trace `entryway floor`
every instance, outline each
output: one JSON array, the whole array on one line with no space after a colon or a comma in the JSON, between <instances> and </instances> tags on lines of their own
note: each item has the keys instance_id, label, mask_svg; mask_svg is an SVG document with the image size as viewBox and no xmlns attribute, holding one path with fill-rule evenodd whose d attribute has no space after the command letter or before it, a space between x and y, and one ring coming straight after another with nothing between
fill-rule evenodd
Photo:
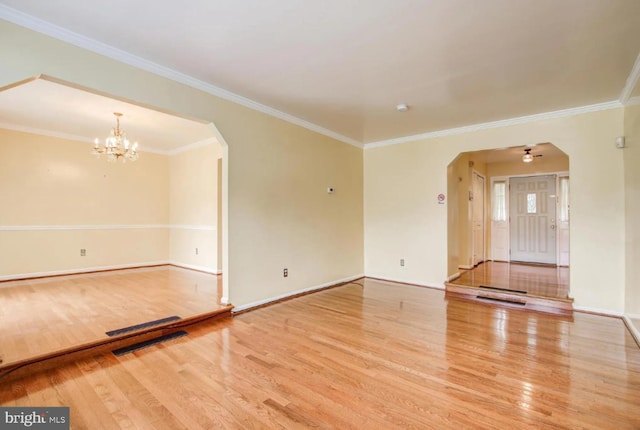
<instances>
[{"instance_id":1,"label":"entryway floor","mask_svg":"<svg viewBox=\"0 0 640 430\"><path fill-rule=\"evenodd\" d=\"M4 367L39 357L47 357L63 351L69 351L109 340L117 339L119 335L110 336L107 332L175 316L182 322L201 316L230 311L230 306L220 304L223 277L172 266L150 267L1 282L0 290L0 374Z\"/></svg>"},{"instance_id":2,"label":"entryway floor","mask_svg":"<svg viewBox=\"0 0 640 430\"><path fill-rule=\"evenodd\" d=\"M477 288L486 287L523 293L532 296L561 299L569 299L569 268L555 266L518 263L494 262L489 261L480 264L472 270L465 270L459 278L451 281L452 284Z\"/></svg>"}]
</instances>

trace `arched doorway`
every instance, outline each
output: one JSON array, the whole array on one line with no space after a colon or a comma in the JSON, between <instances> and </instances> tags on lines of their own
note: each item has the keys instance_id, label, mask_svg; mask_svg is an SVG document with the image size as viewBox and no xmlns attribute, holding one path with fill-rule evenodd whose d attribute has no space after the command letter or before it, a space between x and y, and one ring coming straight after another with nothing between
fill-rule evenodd
<instances>
[{"instance_id":1,"label":"arched doorway","mask_svg":"<svg viewBox=\"0 0 640 430\"><path fill-rule=\"evenodd\" d=\"M211 122L181 116L48 77L39 76L0 89L0 101L4 114L2 155L6 163L1 176L7 185L0 192L11 208L5 211L0 226L3 262L0 266L0 281L7 281L0 293L15 293L13 300L27 290L29 298L23 303L39 315L27 327L6 313L3 337L12 354L0 351L5 365L99 341L109 333L169 318L187 319L221 308L228 294L228 284L218 291L218 275L225 264L226 235L222 234L227 211L226 142ZM134 163L112 163L91 156L93 138L105 137L113 125L113 112L123 113L121 126L129 137L140 141L140 158ZM48 290L38 294L36 285L21 290L18 279L40 277L36 284ZM75 321L72 337L61 332L69 321ZM28 336L17 328L28 327ZM27 347L17 347L14 338ZM171 267L153 278L152 274ZM135 272L135 281L126 277Z\"/></svg>"},{"instance_id":2,"label":"arched doorway","mask_svg":"<svg viewBox=\"0 0 640 430\"><path fill-rule=\"evenodd\" d=\"M448 165L448 179L449 205L448 209L449 283L488 289L496 296L506 290L529 296L569 299L569 157L550 142L533 145L461 153Z\"/></svg>"}]
</instances>

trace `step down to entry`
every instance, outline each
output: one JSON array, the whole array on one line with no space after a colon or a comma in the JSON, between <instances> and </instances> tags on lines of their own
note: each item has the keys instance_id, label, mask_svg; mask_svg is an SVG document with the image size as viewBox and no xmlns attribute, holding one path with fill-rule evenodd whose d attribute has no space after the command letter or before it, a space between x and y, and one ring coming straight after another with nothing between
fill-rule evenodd
<instances>
[{"instance_id":1,"label":"step down to entry","mask_svg":"<svg viewBox=\"0 0 640 430\"><path fill-rule=\"evenodd\" d=\"M134 344L121 348L112 351L113 355L119 356L145 348L166 341L189 335L187 331L181 330L179 331L164 335L158 337Z\"/></svg>"},{"instance_id":2,"label":"step down to entry","mask_svg":"<svg viewBox=\"0 0 640 430\"><path fill-rule=\"evenodd\" d=\"M139 324L118 329L106 332L106 335L111 337L151 327L158 325L165 324L170 322L177 321L181 320L181 317L177 316L168 317Z\"/></svg>"},{"instance_id":3,"label":"step down to entry","mask_svg":"<svg viewBox=\"0 0 640 430\"><path fill-rule=\"evenodd\" d=\"M481 296L479 295L475 297L478 299L488 301L496 302L515 305L524 306L526 305L526 303L521 301L513 300L506 298L500 298Z\"/></svg>"},{"instance_id":4,"label":"step down to entry","mask_svg":"<svg viewBox=\"0 0 640 430\"><path fill-rule=\"evenodd\" d=\"M484 289L498 291L508 293L527 294L527 292L528 291L503 288L482 285L478 287L481 289Z\"/></svg>"},{"instance_id":5,"label":"step down to entry","mask_svg":"<svg viewBox=\"0 0 640 430\"><path fill-rule=\"evenodd\" d=\"M514 308L530 310L569 316L573 313L573 299L565 298L566 299L534 296L523 291L506 290L497 287L483 286L476 287L446 282L446 297L456 297L464 299L469 299L488 304L511 306Z\"/></svg>"}]
</instances>

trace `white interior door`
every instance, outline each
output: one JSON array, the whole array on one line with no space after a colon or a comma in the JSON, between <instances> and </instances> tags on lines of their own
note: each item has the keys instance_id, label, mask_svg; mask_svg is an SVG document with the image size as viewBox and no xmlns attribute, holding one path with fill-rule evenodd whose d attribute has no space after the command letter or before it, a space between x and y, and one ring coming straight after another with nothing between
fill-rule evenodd
<instances>
[{"instance_id":1,"label":"white interior door","mask_svg":"<svg viewBox=\"0 0 640 430\"><path fill-rule=\"evenodd\" d=\"M516 261L551 264L557 264L556 247L556 174L547 176L519 177L510 179L510 261Z\"/></svg>"},{"instance_id":2,"label":"white interior door","mask_svg":"<svg viewBox=\"0 0 640 430\"><path fill-rule=\"evenodd\" d=\"M485 206L484 202L485 188L485 178L474 171L472 174L472 197L473 195L472 205L472 264L476 265L484 261L485 238Z\"/></svg>"}]
</instances>

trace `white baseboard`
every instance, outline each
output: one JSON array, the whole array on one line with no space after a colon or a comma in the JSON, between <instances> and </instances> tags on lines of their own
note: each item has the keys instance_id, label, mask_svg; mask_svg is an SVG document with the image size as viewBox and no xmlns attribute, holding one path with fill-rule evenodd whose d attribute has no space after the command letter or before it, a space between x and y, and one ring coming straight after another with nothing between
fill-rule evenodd
<instances>
[{"instance_id":1,"label":"white baseboard","mask_svg":"<svg viewBox=\"0 0 640 430\"><path fill-rule=\"evenodd\" d=\"M623 318L625 322L627 327L634 338L637 344L640 345L640 332L639 328L635 326L631 320L631 317L635 319L639 317L636 315L624 315Z\"/></svg>"},{"instance_id":2,"label":"white baseboard","mask_svg":"<svg viewBox=\"0 0 640 430\"><path fill-rule=\"evenodd\" d=\"M204 272L217 275L221 274L223 272L216 270L218 269L213 269L209 267L195 265L187 264L179 262L174 261L170 261L168 264L175 266L193 270Z\"/></svg>"},{"instance_id":3,"label":"white baseboard","mask_svg":"<svg viewBox=\"0 0 640 430\"><path fill-rule=\"evenodd\" d=\"M167 261L155 261L153 262L145 262L106 266L102 266L83 268L70 269L42 272L35 272L20 274L4 275L0 275L0 281L7 281L19 279L39 278L42 277L68 275L114 270L134 268L150 266L166 265L171 263Z\"/></svg>"},{"instance_id":4,"label":"white baseboard","mask_svg":"<svg viewBox=\"0 0 640 430\"><path fill-rule=\"evenodd\" d=\"M447 278L447 282L450 282L460 277L461 275L461 273L459 272L457 272Z\"/></svg>"},{"instance_id":5,"label":"white baseboard","mask_svg":"<svg viewBox=\"0 0 640 430\"><path fill-rule=\"evenodd\" d=\"M424 283L424 282L407 279L395 278L390 278L373 274L367 274L366 277L375 278L375 279L390 282L400 283L432 288L443 290L446 288L443 284L438 284Z\"/></svg>"},{"instance_id":6,"label":"white baseboard","mask_svg":"<svg viewBox=\"0 0 640 430\"><path fill-rule=\"evenodd\" d=\"M290 292L276 296L261 300L238 306L235 306L232 312L235 313L264 305L273 302L279 301L287 298L321 289L335 285L355 280L364 277L364 274L358 274L350 277L328 282L311 287Z\"/></svg>"},{"instance_id":7,"label":"white baseboard","mask_svg":"<svg viewBox=\"0 0 640 430\"><path fill-rule=\"evenodd\" d=\"M618 317L622 317L624 313L609 310L605 309L594 308L574 305L573 308L574 311L590 313L596 314L600 314L605 316Z\"/></svg>"}]
</instances>

